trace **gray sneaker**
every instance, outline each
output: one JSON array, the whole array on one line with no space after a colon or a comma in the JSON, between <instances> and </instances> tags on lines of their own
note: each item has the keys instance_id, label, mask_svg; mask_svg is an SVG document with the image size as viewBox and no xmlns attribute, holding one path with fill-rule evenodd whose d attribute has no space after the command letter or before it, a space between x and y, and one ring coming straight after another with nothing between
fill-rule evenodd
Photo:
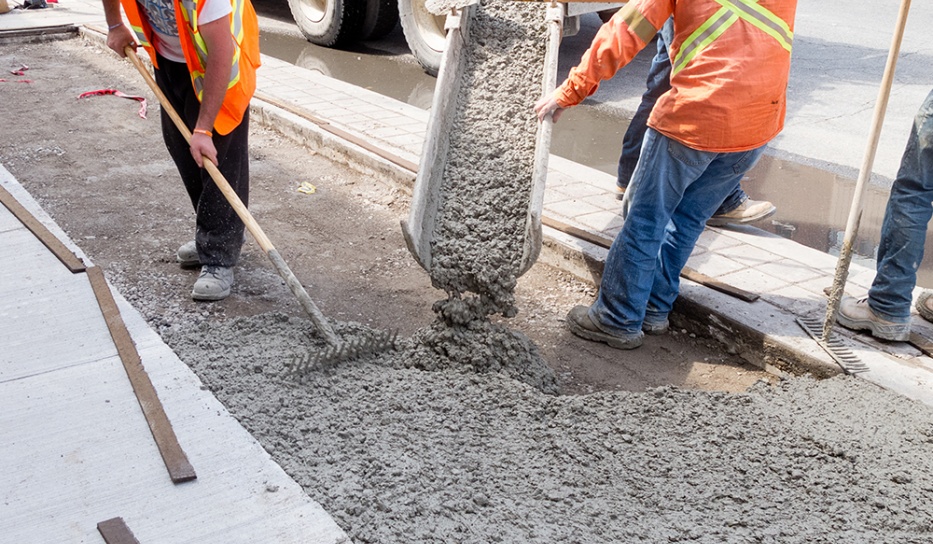
<instances>
[{"instance_id":1,"label":"gray sneaker","mask_svg":"<svg viewBox=\"0 0 933 544\"><path fill-rule=\"evenodd\" d=\"M571 332L576 335L585 339L605 343L614 348L627 350L636 348L642 345L643 341L644 333L640 331L634 334L622 336L612 335L604 332L597 327L593 322L588 313L589 306L579 305L570 310L567 316L567 324Z\"/></svg>"},{"instance_id":2,"label":"gray sneaker","mask_svg":"<svg viewBox=\"0 0 933 544\"><path fill-rule=\"evenodd\" d=\"M234 276L232 267L226 267L205 265L201 269L199 276L193 287L192 298L199 301L216 301L224 299L229 295L234 281Z\"/></svg>"},{"instance_id":3,"label":"gray sneaker","mask_svg":"<svg viewBox=\"0 0 933 544\"><path fill-rule=\"evenodd\" d=\"M179 247L176 254L177 261L182 268L191 268L198 267L201 265L196 246L196 242L193 240Z\"/></svg>"},{"instance_id":4,"label":"gray sneaker","mask_svg":"<svg viewBox=\"0 0 933 544\"><path fill-rule=\"evenodd\" d=\"M910 336L910 322L899 323L886 320L876 315L869 306L867 298L858 299L847 297L841 301L837 318L838 323L847 328L858 331L867 330L876 338L893 341L908 341Z\"/></svg>"}]
</instances>

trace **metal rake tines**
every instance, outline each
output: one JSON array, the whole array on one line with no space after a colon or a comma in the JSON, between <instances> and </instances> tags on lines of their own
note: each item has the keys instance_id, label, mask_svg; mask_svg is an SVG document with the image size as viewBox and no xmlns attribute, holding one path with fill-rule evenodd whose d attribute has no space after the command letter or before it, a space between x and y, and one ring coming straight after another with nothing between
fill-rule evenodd
<instances>
[{"instance_id":1,"label":"metal rake tines","mask_svg":"<svg viewBox=\"0 0 933 544\"><path fill-rule=\"evenodd\" d=\"M827 342L822 341L823 322L820 318L806 317L797 317L796 320L801 327L826 351L847 374L853 374L869 371L867 365L843 343L831 333Z\"/></svg>"},{"instance_id":2,"label":"metal rake tines","mask_svg":"<svg viewBox=\"0 0 933 544\"><path fill-rule=\"evenodd\" d=\"M372 334L329 346L323 349L309 352L303 355L293 357L292 361L286 365L291 375L303 375L315 370L330 370L341 362L373 354L397 349L398 331L379 331Z\"/></svg>"}]
</instances>

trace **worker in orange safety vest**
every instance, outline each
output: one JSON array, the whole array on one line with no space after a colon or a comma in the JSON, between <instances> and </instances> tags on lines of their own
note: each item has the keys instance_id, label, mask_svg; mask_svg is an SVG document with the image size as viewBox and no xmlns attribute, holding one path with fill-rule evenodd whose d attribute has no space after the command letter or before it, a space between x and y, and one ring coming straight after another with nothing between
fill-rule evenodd
<instances>
[{"instance_id":1,"label":"worker in orange safety vest","mask_svg":"<svg viewBox=\"0 0 933 544\"><path fill-rule=\"evenodd\" d=\"M243 202L248 204L249 182L248 146L248 107L256 86L256 70L260 63L258 21L250 0L122 0L122 6L129 23L128 28L121 19L120 0L102 0L108 27L107 45L123 57L126 45L144 47L153 62L156 83L192 133L189 144L163 108L161 117L163 138L180 174L196 213L195 238L178 248L176 257L181 267L200 267L200 274L192 289L194 300L219 301L229 295L233 282L233 267L237 263L244 240L244 225L203 166L202 157L214 163Z\"/></svg>"},{"instance_id":2,"label":"worker in orange safety vest","mask_svg":"<svg viewBox=\"0 0 933 544\"><path fill-rule=\"evenodd\" d=\"M672 14L675 30L670 49L672 62L671 89L659 99L650 116L640 158L629 187L630 205L622 230L608 253L597 300L590 306L577 306L568 313L567 323L573 334L621 349L632 349L642 345L644 334L662 334L669 329L668 317L679 291L679 275L708 219L756 162L768 142L783 129L797 0L632 0L601 27L579 64L556 90L533 106L540 120L550 115L556 122L563 109L579 104L647 45Z\"/></svg>"}]
</instances>

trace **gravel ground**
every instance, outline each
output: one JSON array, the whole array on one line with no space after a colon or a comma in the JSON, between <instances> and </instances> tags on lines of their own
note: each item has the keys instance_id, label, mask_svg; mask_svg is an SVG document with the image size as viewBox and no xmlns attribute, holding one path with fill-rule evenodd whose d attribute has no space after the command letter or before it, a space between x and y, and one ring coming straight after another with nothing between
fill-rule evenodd
<instances>
[{"instance_id":1,"label":"gravel ground","mask_svg":"<svg viewBox=\"0 0 933 544\"><path fill-rule=\"evenodd\" d=\"M663 387L639 393L609 392L578 396L552 396L499 373L476 374L466 369L427 371L403 367L391 354L292 377L283 364L308 349L307 320L266 313L261 316L164 329L164 338L311 497L320 502L357 543L412 543L809 542L930 542L933 537L933 514L928 506L933 496L933 410L852 377L827 380L793 379L777 386L761 385L744 394L699 392Z\"/></svg>"}]
</instances>

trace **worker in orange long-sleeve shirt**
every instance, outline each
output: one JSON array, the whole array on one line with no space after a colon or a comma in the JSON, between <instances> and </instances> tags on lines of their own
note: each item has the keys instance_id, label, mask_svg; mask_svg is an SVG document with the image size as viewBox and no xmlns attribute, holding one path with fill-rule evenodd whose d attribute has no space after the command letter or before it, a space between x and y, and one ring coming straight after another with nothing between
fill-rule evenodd
<instances>
[{"instance_id":1,"label":"worker in orange long-sleeve shirt","mask_svg":"<svg viewBox=\"0 0 933 544\"><path fill-rule=\"evenodd\" d=\"M556 122L562 110L580 103L645 47L670 16L674 16L674 37L670 47L672 62L671 89L660 98L653 109L639 162L633 175L631 205L623 227L608 255L597 300L591 307L577 306L568 313L568 325L574 334L621 349L633 349L642 345L644 333L661 334L668 330L668 315L679 292L679 275L707 221L750 168L755 164L769 141L783 128L797 0L632 0L603 26L579 64L556 90L536 103L534 109L542 121L550 114Z\"/></svg>"}]
</instances>

